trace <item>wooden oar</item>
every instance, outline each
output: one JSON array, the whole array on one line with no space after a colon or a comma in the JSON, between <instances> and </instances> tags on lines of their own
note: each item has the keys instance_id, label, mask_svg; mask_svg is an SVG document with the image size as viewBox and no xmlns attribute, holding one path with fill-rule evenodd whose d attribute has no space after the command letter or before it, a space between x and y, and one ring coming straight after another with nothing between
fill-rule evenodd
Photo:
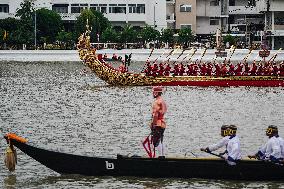
<instances>
[{"instance_id":1,"label":"wooden oar","mask_svg":"<svg viewBox=\"0 0 284 189\"><path fill-rule=\"evenodd\" d=\"M165 54L165 50L161 55L154 60L153 63L155 62Z\"/></svg>"},{"instance_id":2,"label":"wooden oar","mask_svg":"<svg viewBox=\"0 0 284 189\"><path fill-rule=\"evenodd\" d=\"M278 54L282 49L281 47L269 60L268 63L272 61L273 62L274 61Z\"/></svg>"},{"instance_id":3,"label":"wooden oar","mask_svg":"<svg viewBox=\"0 0 284 189\"><path fill-rule=\"evenodd\" d=\"M174 62L173 64L175 64L180 57L181 57L185 50L182 50L182 52L180 54Z\"/></svg>"},{"instance_id":4,"label":"wooden oar","mask_svg":"<svg viewBox=\"0 0 284 189\"><path fill-rule=\"evenodd\" d=\"M170 53L164 58L167 58L176 50L174 49L170 51Z\"/></svg>"},{"instance_id":5,"label":"wooden oar","mask_svg":"<svg viewBox=\"0 0 284 189\"><path fill-rule=\"evenodd\" d=\"M236 49L236 47L232 45L232 47L233 49L231 54L228 60L228 63L232 57L232 56L234 53ZM230 51L231 53L231 50Z\"/></svg>"},{"instance_id":6,"label":"wooden oar","mask_svg":"<svg viewBox=\"0 0 284 189\"><path fill-rule=\"evenodd\" d=\"M243 60L242 62L246 62L249 57L251 54L253 49L251 48L249 52Z\"/></svg>"},{"instance_id":7,"label":"wooden oar","mask_svg":"<svg viewBox=\"0 0 284 189\"><path fill-rule=\"evenodd\" d=\"M141 73L144 71L146 64L149 60L153 53L154 49L153 47L152 49L149 56L148 57L145 63L144 64L143 69L142 67Z\"/></svg>"},{"instance_id":8,"label":"wooden oar","mask_svg":"<svg viewBox=\"0 0 284 189\"><path fill-rule=\"evenodd\" d=\"M191 52L187 54L181 61L182 63L191 53ZM192 50L195 48L192 48L191 51L194 52Z\"/></svg>"},{"instance_id":9,"label":"wooden oar","mask_svg":"<svg viewBox=\"0 0 284 189\"><path fill-rule=\"evenodd\" d=\"M190 58L189 58L187 62L189 62L189 64L192 58L195 54L197 51L197 49L194 49L193 53Z\"/></svg>"},{"instance_id":10,"label":"wooden oar","mask_svg":"<svg viewBox=\"0 0 284 189\"><path fill-rule=\"evenodd\" d=\"M200 150L207 153L218 157L225 160L226 159L222 156L218 154L208 151Z\"/></svg>"},{"instance_id":11,"label":"wooden oar","mask_svg":"<svg viewBox=\"0 0 284 189\"><path fill-rule=\"evenodd\" d=\"M170 56L170 55L174 55L175 53L178 49L173 49L175 50L172 50L168 56L166 58ZM169 63L171 58L172 57L168 58L169 59L165 62Z\"/></svg>"},{"instance_id":12,"label":"wooden oar","mask_svg":"<svg viewBox=\"0 0 284 189\"><path fill-rule=\"evenodd\" d=\"M200 64L202 60L202 59L204 56L208 48L205 48L203 53L200 59Z\"/></svg>"}]
</instances>

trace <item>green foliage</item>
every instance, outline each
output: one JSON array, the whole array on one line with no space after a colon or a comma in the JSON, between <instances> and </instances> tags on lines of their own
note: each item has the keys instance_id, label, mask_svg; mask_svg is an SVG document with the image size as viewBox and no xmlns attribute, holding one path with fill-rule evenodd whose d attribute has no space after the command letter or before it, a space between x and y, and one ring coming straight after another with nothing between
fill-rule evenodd
<instances>
[{"instance_id":1,"label":"green foliage","mask_svg":"<svg viewBox=\"0 0 284 189\"><path fill-rule=\"evenodd\" d=\"M137 33L133 28L133 27L129 25L125 25L121 33L120 34L120 42L124 43L128 43L132 42L137 41Z\"/></svg>"},{"instance_id":2,"label":"green foliage","mask_svg":"<svg viewBox=\"0 0 284 189\"><path fill-rule=\"evenodd\" d=\"M31 21L33 19L34 13L33 15L34 9L34 4L35 0L22 0L24 1L20 3L20 7L22 8L18 9L17 8L16 15L16 16L20 17L21 20L26 22L27 21Z\"/></svg>"},{"instance_id":3,"label":"green foliage","mask_svg":"<svg viewBox=\"0 0 284 189\"><path fill-rule=\"evenodd\" d=\"M193 37L191 29L187 28L184 28L180 29L180 30L178 34L179 35L178 38L179 43L187 46L189 45L189 43L193 41Z\"/></svg>"},{"instance_id":4,"label":"green foliage","mask_svg":"<svg viewBox=\"0 0 284 189\"><path fill-rule=\"evenodd\" d=\"M149 26L147 26L141 30L140 35L144 43L145 41L146 43L152 41L158 40L160 36L160 32Z\"/></svg>"},{"instance_id":5,"label":"green foliage","mask_svg":"<svg viewBox=\"0 0 284 189\"><path fill-rule=\"evenodd\" d=\"M16 31L9 37L13 36L13 42L18 43L32 44L34 37L34 32L32 32L34 29L33 23L34 13L34 0L24 0L20 5L21 8L16 10L16 16L20 17L20 25Z\"/></svg>"},{"instance_id":6,"label":"green foliage","mask_svg":"<svg viewBox=\"0 0 284 189\"><path fill-rule=\"evenodd\" d=\"M73 34L70 32L66 32L63 30L59 32L56 38L59 42L61 46L61 48L68 49L72 49L73 43L74 45Z\"/></svg>"},{"instance_id":7,"label":"green foliage","mask_svg":"<svg viewBox=\"0 0 284 189\"><path fill-rule=\"evenodd\" d=\"M233 45L235 45L237 40L237 38L229 34L225 36L224 35L223 40L225 44L228 42L229 42L230 46Z\"/></svg>"},{"instance_id":8,"label":"green foliage","mask_svg":"<svg viewBox=\"0 0 284 189\"><path fill-rule=\"evenodd\" d=\"M91 30L91 38L92 40L96 40L97 38L96 34L101 34L101 32L105 30L109 25L110 27L110 23L107 18L104 17L102 13L92 10L86 9L82 11L80 15L77 19L75 23L75 29L77 38L81 33L85 32L86 28L87 20Z\"/></svg>"},{"instance_id":9,"label":"green foliage","mask_svg":"<svg viewBox=\"0 0 284 189\"><path fill-rule=\"evenodd\" d=\"M44 9L40 9L36 11L37 27L37 39L40 39L39 42L44 42L51 43L55 41L57 33L62 30L63 27L61 18L59 14L51 10Z\"/></svg>"},{"instance_id":10,"label":"green foliage","mask_svg":"<svg viewBox=\"0 0 284 189\"><path fill-rule=\"evenodd\" d=\"M96 33L100 33L100 34L106 29L111 26L110 22L103 14L103 13L93 10L91 10L95 16L94 31L95 29Z\"/></svg>"},{"instance_id":11,"label":"green foliage","mask_svg":"<svg viewBox=\"0 0 284 189\"><path fill-rule=\"evenodd\" d=\"M105 29L102 33L102 40L105 42L117 42L118 38L118 33L112 28L114 27L109 26L109 27Z\"/></svg>"},{"instance_id":12,"label":"green foliage","mask_svg":"<svg viewBox=\"0 0 284 189\"><path fill-rule=\"evenodd\" d=\"M174 31L171 29L163 29L161 35L161 41L167 43L173 43L174 41Z\"/></svg>"}]
</instances>

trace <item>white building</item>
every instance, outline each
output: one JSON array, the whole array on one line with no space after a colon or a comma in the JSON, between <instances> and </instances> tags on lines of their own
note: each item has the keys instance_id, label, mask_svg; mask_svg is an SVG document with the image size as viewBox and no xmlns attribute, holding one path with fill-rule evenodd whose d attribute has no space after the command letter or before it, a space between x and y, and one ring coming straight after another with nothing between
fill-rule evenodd
<instances>
[{"instance_id":1,"label":"white building","mask_svg":"<svg viewBox=\"0 0 284 189\"><path fill-rule=\"evenodd\" d=\"M67 23L73 23L80 14L80 11L87 8L96 10L102 12L106 18L108 18L113 26L122 26L128 23L134 26L144 27L146 25L152 26L159 30L167 27L166 16L166 0L158 0L154 1L146 0L84 0L38 0L34 3L36 8L46 8L58 12L61 16L63 21ZM20 4L23 0L0 0L0 19L11 17L15 17L16 10L20 8Z\"/></svg>"},{"instance_id":2,"label":"white building","mask_svg":"<svg viewBox=\"0 0 284 189\"><path fill-rule=\"evenodd\" d=\"M279 49L280 47L284 48L284 1L282 0L258 0L257 2L256 0L256 5L259 12L263 13L265 16L264 20L265 24L265 30L268 35L270 39L270 46L274 49Z\"/></svg>"}]
</instances>

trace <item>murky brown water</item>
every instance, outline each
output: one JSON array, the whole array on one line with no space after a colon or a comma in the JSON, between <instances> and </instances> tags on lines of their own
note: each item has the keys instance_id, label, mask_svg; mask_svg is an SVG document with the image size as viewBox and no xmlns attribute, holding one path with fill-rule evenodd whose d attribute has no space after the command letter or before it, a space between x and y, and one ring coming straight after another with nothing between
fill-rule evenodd
<instances>
[{"instance_id":1,"label":"murky brown water","mask_svg":"<svg viewBox=\"0 0 284 189\"><path fill-rule=\"evenodd\" d=\"M113 157L117 154L133 154L146 155L140 142L149 133L148 126L150 119L150 107L152 102L151 87L111 87L107 85L92 74L80 75L82 65L74 62L54 63L32 63L0 62L0 125L2 133L14 132L28 139L33 144L42 148L58 150L64 152L95 156L109 156ZM165 143L168 156L183 156L186 152L190 157L191 152L199 156L207 156L198 149L220 139L219 129L222 124L238 124L238 134L240 138L243 156L254 153L262 143L266 141L264 131L268 124L279 125L280 135L284 136L284 88L251 88L247 87L229 88L212 87L208 88L188 87L167 87L164 96L169 108L167 115L168 128L165 133ZM4 154L6 146L5 141L1 140L0 150L1 154L0 169L0 188L280 188L284 186L284 175L283 182L245 182L195 179L155 179L128 177L121 177L117 178L107 177L61 176L30 158L18 150L18 163L15 173L9 173L3 164ZM132 65L131 69L138 70L141 66Z\"/></svg>"}]
</instances>

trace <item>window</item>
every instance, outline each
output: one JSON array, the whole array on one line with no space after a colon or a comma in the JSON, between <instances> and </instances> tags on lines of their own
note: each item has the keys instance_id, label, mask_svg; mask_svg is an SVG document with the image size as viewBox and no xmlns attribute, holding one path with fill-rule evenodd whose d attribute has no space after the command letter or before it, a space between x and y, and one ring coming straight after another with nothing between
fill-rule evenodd
<instances>
[{"instance_id":1,"label":"window","mask_svg":"<svg viewBox=\"0 0 284 189\"><path fill-rule=\"evenodd\" d=\"M210 2L210 6L219 6L219 1L217 0L211 0Z\"/></svg>"},{"instance_id":2,"label":"window","mask_svg":"<svg viewBox=\"0 0 284 189\"><path fill-rule=\"evenodd\" d=\"M229 6L235 6L235 0L229 0Z\"/></svg>"},{"instance_id":3,"label":"window","mask_svg":"<svg viewBox=\"0 0 284 189\"><path fill-rule=\"evenodd\" d=\"M126 4L117 4L119 5L115 4L109 4L109 13L125 13L126 15Z\"/></svg>"},{"instance_id":4,"label":"window","mask_svg":"<svg viewBox=\"0 0 284 189\"><path fill-rule=\"evenodd\" d=\"M129 13L136 13L136 4L130 4L128 5L129 7Z\"/></svg>"},{"instance_id":5,"label":"window","mask_svg":"<svg viewBox=\"0 0 284 189\"><path fill-rule=\"evenodd\" d=\"M97 11L98 11L102 13L107 13L107 4L99 4L99 8L98 6Z\"/></svg>"},{"instance_id":6,"label":"window","mask_svg":"<svg viewBox=\"0 0 284 189\"><path fill-rule=\"evenodd\" d=\"M211 17L210 20L210 25L219 25L219 18Z\"/></svg>"},{"instance_id":7,"label":"window","mask_svg":"<svg viewBox=\"0 0 284 189\"><path fill-rule=\"evenodd\" d=\"M129 13L136 13L145 14L145 4L136 4L138 5L134 4L128 4L129 9Z\"/></svg>"},{"instance_id":8,"label":"window","mask_svg":"<svg viewBox=\"0 0 284 189\"><path fill-rule=\"evenodd\" d=\"M137 13L144 13L145 15L145 4L137 4Z\"/></svg>"},{"instance_id":9,"label":"window","mask_svg":"<svg viewBox=\"0 0 284 189\"><path fill-rule=\"evenodd\" d=\"M7 4L0 4L0 12L9 13L9 5Z\"/></svg>"},{"instance_id":10,"label":"window","mask_svg":"<svg viewBox=\"0 0 284 189\"><path fill-rule=\"evenodd\" d=\"M66 4L56 4L52 5L52 10L58 13L68 13L68 6L70 5Z\"/></svg>"},{"instance_id":11,"label":"window","mask_svg":"<svg viewBox=\"0 0 284 189\"><path fill-rule=\"evenodd\" d=\"M181 6L180 4L180 12L191 12L191 5L186 5L182 4Z\"/></svg>"},{"instance_id":12,"label":"window","mask_svg":"<svg viewBox=\"0 0 284 189\"><path fill-rule=\"evenodd\" d=\"M184 29L186 28L191 29L192 27L192 25L190 24L182 24L180 25L181 27L179 28Z\"/></svg>"},{"instance_id":13,"label":"window","mask_svg":"<svg viewBox=\"0 0 284 189\"><path fill-rule=\"evenodd\" d=\"M81 13L81 11L88 8L88 4L71 4L71 13Z\"/></svg>"}]
</instances>

